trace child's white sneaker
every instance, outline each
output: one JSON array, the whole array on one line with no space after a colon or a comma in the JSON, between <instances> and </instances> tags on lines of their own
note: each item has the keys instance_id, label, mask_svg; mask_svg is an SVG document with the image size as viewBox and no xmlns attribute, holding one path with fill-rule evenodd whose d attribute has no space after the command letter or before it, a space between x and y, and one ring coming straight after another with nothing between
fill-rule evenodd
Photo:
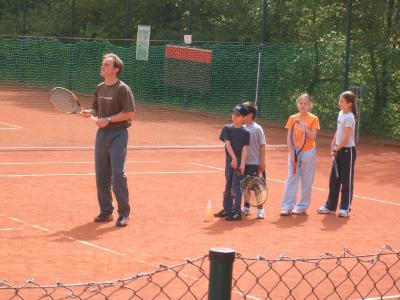
<instances>
[{"instance_id":1,"label":"child's white sneaker","mask_svg":"<svg viewBox=\"0 0 400 300\"><path fill-rule=\"evenodd\" d=\"M257 211L257 219L264 219L265 217L265 213L264 208L258 208Z\"/></svg>"},{"instance_id":2,"label":"child's white sneaker","mask_svg":"<svg viewBox=\"0 0 400 300\"><path fill-rule=\"evenodd\" d=\"M294 209L293 209L291 213L294 215L305 215L306 213L305 211L301 209L296 208Z\"/></svg>"},{"instance_id":3,"label":"child's white sneaker","mask_svg":"<svg viewBox=\"0 0 400 300\"><path fill-rule=\"evenodd\" d=\"M347 210L339 210L338 217L346 218L349 217L349 211Z\"/></svg>"},{"instance_id":4,"label":"child's white sneaker","mask_svg":"<svg viewBox=\"0 0 400 300\"><path fill-rule=\"evenodd\" d=\"M251 208L247 206L243 206L241 212L242 210L242 215L246 216L251 215Z\"/></svg>"},{"instance_id":5,"label":"child's white sneaker","mask_svg":"<svg viewBox=\"0 0 400 300\"><path fill-rule=\"evenodd\" d=\"M317 211L317 213L322 214L335 214L335 211L327 209L325 206L320 207Z\"/></svg>"}]
</instances>

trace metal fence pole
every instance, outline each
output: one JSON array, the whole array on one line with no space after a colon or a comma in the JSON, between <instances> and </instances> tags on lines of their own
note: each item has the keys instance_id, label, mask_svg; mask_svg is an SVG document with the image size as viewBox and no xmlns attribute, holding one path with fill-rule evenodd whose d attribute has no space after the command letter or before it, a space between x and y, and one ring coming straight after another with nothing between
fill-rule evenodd
<instances>
[{"instance_id":1,"label":"metal fence pole","mask_svg":"<svg viewBox=\"0 0 400 300\"><path fill-rule=\"evenodd\" d=\"M356 98L356 103L355 103L357 110L357 114L355 132L355 143L358 144L360 132L361 116L361 112L363 99L363 95L364 87L362 86L353 85L355 86L350 86L350 92L351 90L354 94Z\"/></svg>"},{"instance_id":2,"label":"metal fence pole","mask_svg":"<svg viewBox=\"0 0 400 300\"><path fill-rule=\"evenodd\" d=\"M73 88L72 80L73 64L73 50L74 44L75 18L75 0L72 0L71 5L71 15L70 34L69 54L69 62L68 66L69 70L68 75L68 81L67 85L68 89L72 90Z\"/></svg>"},{"instance_id":3,"label":"metal fence pole","mask_svg":"<svg viewBox=\"0 0 400 300\"><path fill-rule=\"evenodd\" d=\"M255 103L257 107L258 111L258 115L261 116L263 108L259 101L261 97L260 95L262 94L261 87L263 83L264 71L263 65L264 59L265 45L267 41L268 37L267 36L267 30L268 8L268 0L263 0L263 5L262 28L262 32L261 47L258 54L257 78L256 86L256 90Z\"/></svg>"},{"instance_id":4,"label":"metal fence pole","mask_svg":"<svg viewBox=\"0 0 400 300\"><path fill-rule=\"evenodd\" d=\"M233 271L233 264L235 257L235 252L233 249L225 248L212 248L209 250L210 268L209 285L208 296L208 300L230 300L231 298L232 275Z\"/></svg>"},{"instance_id":5,"label":"metal fence pole","mask_svg":"<svg viewBox=\"0 0 400 300\"><path fill-rule=\"evenodd\" d=\"M267 25L268 7L268 0L263 0L263 10L262 27L262 44L265 44L267 41Z\"/></svg>"},{"instance_id":6,"label":"metal fence pole","mask_svg":"<svg viewBox=\"0 0 400 300\"><path fill-rule=\"evenodd\" d=\"M74 34L75 28L74 29L75 17L75 0L72 0L71 9L71 24L70 31L71 43L73 43Z\"/></svg>"},{"instance_id":7,"label":"metal fence pole","mask_svg":"<svg viewBox=\"0 0 400 300\"><path fill-rule=\"evenodd\" d=\"M27 9L27 0L23 0L23 7L22 5L23 12L22 17L23 15L22 20L22 35L25 36L26 34L26 25Z\"/></svg>"},{"instance_id":8,"label":"metal fence pole","mask_svg":"<svg viewBox=\"0 0 400 300\"><path fill-rule=\"evenodd\" d=\"M131 16L131 0L126 0L125 3L125 16L124 33L124 37L125 41L124 42L126 47L129 47L129 40L128 42L129 35L130 29L129 31L130 26Z\"/></svg>"},{"instance_id":9,"label":"metal fence pole","mask_svg":"<svg viewBox=\"0 0 400 300\"><path fill-rule=\"evenodd\" d=\"M188 34L192 34L193 18L193 0L189 0L189 7L188 24Z\"/></svg>"},{"instance_id":10,"label":"metal fence pole","mask_svg":"<svg viewBox=\"0 0 400 300\"><path fill-rule=\"evenodd\" d=\"M352 21L352 0L347 0L347 19L346 40L345 52L344 73L344 85L343 90L347 90L348 89L349 81L349 77L350 61L349 63L350 57L350 47L351 41Z\"/></svg>"}]
</instances>

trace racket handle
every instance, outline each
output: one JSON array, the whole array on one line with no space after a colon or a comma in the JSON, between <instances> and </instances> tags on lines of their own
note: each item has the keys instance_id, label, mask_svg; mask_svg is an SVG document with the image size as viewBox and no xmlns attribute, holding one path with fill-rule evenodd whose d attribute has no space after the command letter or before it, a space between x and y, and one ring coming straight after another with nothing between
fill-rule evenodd
<instances>
[{"instance_id":1,"label":"racket handle","mask_svg":"<svg viewBox=\"0 0 400 300\"><path fill-rule=\"evenodd\" d=\"M82 110L80 112L76 112L76 114L77 114L84 117L89 118L94 121L96 121L99 119L88 112L90 111Z\"/></svg>"},{"instance_id":2,"label":"racket handle","mask_svg":"<svg viewBox=\"0 0 400 300\"><path fill-rule=\"evenodd\" d=\"M293 165L292 169L293 175L296 175L297 164L294 162L293 161Z\"/></svg>"}]
</instances>

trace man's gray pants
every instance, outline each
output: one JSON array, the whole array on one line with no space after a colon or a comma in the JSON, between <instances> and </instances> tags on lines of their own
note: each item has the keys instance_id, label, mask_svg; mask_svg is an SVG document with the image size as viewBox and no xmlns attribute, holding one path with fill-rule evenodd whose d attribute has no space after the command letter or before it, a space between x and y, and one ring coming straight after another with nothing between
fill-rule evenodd
<instances>
[{"instance_id":1,"label":"man's gray pants","mask_svg":"<svg viewBox=\"0 0 400 300\"><path fill-rule=\"evenodd\" d=\"M114 208L112 202L111 186L114 193L118 206L118 215L124 217L128 217L130 213L129 196L124 166L127 152L128 132L126 128L99 128L96 135L95 150L95 161L96 181L98 200L101 213L110 214L112 213Z\"/></svg>"}]
</instances>

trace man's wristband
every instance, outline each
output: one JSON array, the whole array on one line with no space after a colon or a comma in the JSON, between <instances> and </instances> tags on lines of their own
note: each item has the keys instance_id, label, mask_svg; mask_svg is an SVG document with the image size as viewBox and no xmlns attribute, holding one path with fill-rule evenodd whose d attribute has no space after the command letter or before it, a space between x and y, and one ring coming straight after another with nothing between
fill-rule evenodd
<instances>
[{"instance_id":1,"label":"man's wristband","mask_svg":"<svg viewBox=\"0 0 400 300\"><path fill-rule=\"evenodd\" d=\"M106 120L109 122L107 123L111 123L112 122L112 118L111 117L107 117Z\"/></svg>"}]
</instances>

